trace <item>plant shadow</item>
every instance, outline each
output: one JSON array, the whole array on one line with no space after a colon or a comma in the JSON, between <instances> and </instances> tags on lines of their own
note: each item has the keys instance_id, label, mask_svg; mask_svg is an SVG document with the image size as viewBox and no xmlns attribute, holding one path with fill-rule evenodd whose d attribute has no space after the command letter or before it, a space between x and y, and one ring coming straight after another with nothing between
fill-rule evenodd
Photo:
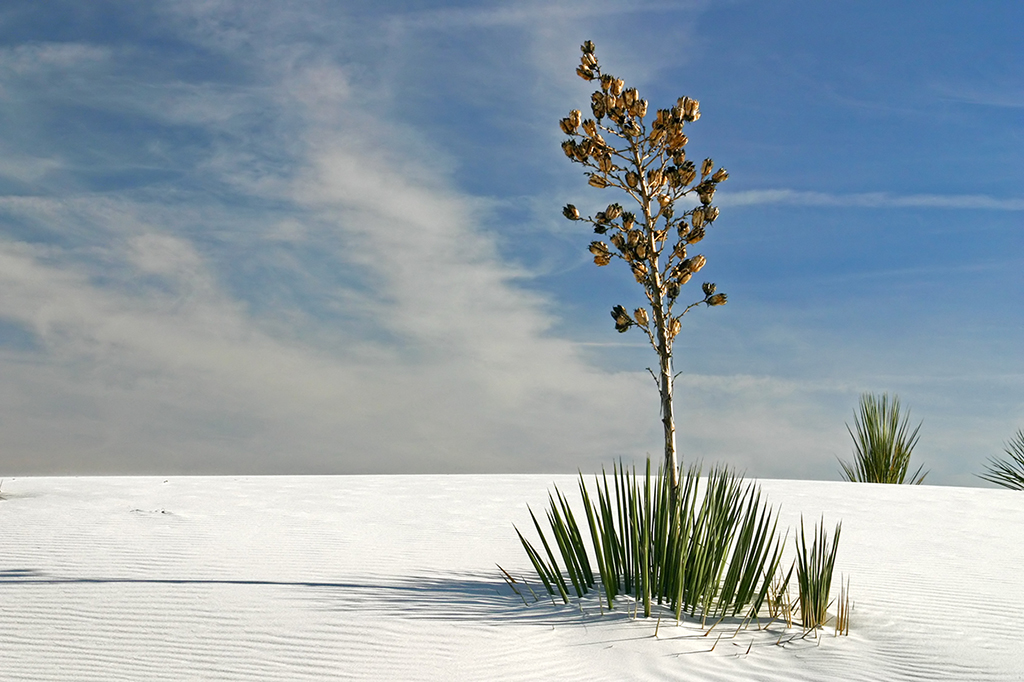
<instances>
[{"instance_id":1,"label":"plant shadow","mask_svg":"<svg viewBox=\"0 0 1024 682\"><path fill-rule=\"evenodd\" d=\"M589 624L601 619L612 622L628 617L624 610L609 611L595 600L574 600L568 604L552 600L544 589L534 585L535 595L522 583L518 584L524 596L517 595L495 570L495 576L475 574L392 577L377 576L337 581L318 581L172 577L62 576L31 568L0 569L0 586L31 585L52 585L67 589L76 585L126 585L193 588L208 586L232 586L266 591L266 597L302 600L311 608L359 614L417 619L493 623L514 621L549 625L585 621Z\"/></svg>"}]
</instances>

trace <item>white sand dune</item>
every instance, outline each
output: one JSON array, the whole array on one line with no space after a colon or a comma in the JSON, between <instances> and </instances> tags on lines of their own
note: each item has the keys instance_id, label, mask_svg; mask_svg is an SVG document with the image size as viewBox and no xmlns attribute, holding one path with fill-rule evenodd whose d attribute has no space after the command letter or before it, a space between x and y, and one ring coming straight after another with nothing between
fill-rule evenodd
<instances>
[{"instance_id":1,"label":"white sand dune","mask_svg":"<svg viewBox=\"0 0 1024 682\"><path fill-rule=\"evenodd\" d=\"M500 579L495 563L530 579L529 565L512 528L529 524L525 504L542 509L552 481L575 498L574 476L383 476L104 478L21 478L4 481L0 506L0 680L327 680L1024 680L1024 494L999 490L763 480L762 487L791 529L824 513L826 523L844 522L836 571L852 577L853 617L850 637L795 637L776 622L767 631L719 626L706 637L697 623L666 621L633 620L624 608L602 615L596 597L566 606L545 600L525 606Z\"/></svg>"}]
</instances>

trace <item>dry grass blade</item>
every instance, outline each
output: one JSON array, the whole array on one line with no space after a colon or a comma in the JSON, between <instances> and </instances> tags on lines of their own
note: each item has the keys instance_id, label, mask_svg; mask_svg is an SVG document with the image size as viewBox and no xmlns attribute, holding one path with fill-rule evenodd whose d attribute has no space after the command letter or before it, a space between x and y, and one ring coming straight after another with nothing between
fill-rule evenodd
<instances>
[{"instance_id":1,"label":"dry grass blade","mask_svg":"<svg viewBox=\"0 0 1024 682\"><path fill-rule=\"evenodd\" d=\"M525 605L529 605L521 591L516 586L517 581L504 569L499 565L497 565L506 584L511 588L514 593L520 597Z\"/></svg>"},{"instance_id":2,"label":"dry grass blade","mask_svg":"<svg viewBox=\"0 0 1024 682\"><path fill-rule=\"evenodd\" d=\"M844 635L849 635L850 616L852 608L850 600L849 585L849 577L844 585L841 576L840 583L840 592L838 598L838 605L835 630L835 636Z\"/></svg>"},{"instance_id":3,"label":"dry grass blade","mask_svg":"<svg viewBox=\"0 0 1024 682\"><path fill-rule=\"evenodd\" d=\"M773 620L781 617L786 624L787 629L793 626L793 605L789 593L789 584L796 565L795 560L784 577L780 574L772 575L767 600L769 615Z\"/></svg>"}]
</instances>

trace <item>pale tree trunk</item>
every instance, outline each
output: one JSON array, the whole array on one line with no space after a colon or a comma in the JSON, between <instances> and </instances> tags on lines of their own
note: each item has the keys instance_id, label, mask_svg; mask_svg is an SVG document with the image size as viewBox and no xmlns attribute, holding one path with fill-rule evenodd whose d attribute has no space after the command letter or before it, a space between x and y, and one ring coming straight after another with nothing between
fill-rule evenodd
<instances>
[{"instance_id":1,"label":"pale tree trunk","mask_svg":"<svg viewBox=\"0 0 1024 682\"><path fill-rule=\"evenodd\" d=\"M678 491L679 483L679 468L677 460L676 434L674 416L673 389L673 377L671 357L671 350L667 345L667 339L662 339L662 344L659 348L660 364L660 379L659 383L661 404L662 420L664 428L665 454L665 465L666 473L670 472L673 491Z\"/></svg>"},{"instance_id":2,"label":"pale tree trunk","mask_svg":"<svg viewBox=\"0 0 1024 682\"><path fill-rule=\"evenodd\" d=\"M673 375L671 358L672 338L670 329L671 319L667 317L663 298L664 292L654 234L650 192L644 191L642 206L647 227L650 273L649 299L652 305L657 339L657 350L659 357L659 376L658 380L664 436L664 475L670 476L674 496L678 491L679 481L673 398ZM637 167L640 167L640 158L636 156Z\"/></svg>"}]
</instances>

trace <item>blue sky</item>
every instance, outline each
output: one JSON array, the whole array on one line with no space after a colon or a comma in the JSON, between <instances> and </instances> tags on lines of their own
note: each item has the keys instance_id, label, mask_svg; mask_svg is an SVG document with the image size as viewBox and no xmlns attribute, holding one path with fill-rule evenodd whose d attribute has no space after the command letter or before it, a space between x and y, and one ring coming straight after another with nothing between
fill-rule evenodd
<instances>
[{"instance_id":1,"label":"blue sky","mask_svg":"<svg viewBox=\"0 0 1024 682\"><path fill-rule=\"evenodd\" d=\"M645 369L657 359L639 334L618 335L607 312L615 305L637 306L642 293L624 268L592 266L586 228L560 217L565 202L595 212L611 201L562 156L557 119L588 104L591 86L574 75L582 41L593 39L605 70L625 79L658 109L685 94L701 101L702 119L688 127L690 157L711 156L731 174L717 197L723 213L703 246L707 276L729 295L729 305L688 314L676 347L678 426L684 459L728 462L758 477L835 479L852 446L846 430L861 392L896 392L922 429L915 456L937 484L982 485L974 476L1024 424L1024 232L1024 53L1018 45L1024 7L1018 2L650 2L423 3L198 1L133 3L12 1L0 8L0 465L3 474L565 472L661 452L656 389Z\"/></svg>"}]
</instances>

